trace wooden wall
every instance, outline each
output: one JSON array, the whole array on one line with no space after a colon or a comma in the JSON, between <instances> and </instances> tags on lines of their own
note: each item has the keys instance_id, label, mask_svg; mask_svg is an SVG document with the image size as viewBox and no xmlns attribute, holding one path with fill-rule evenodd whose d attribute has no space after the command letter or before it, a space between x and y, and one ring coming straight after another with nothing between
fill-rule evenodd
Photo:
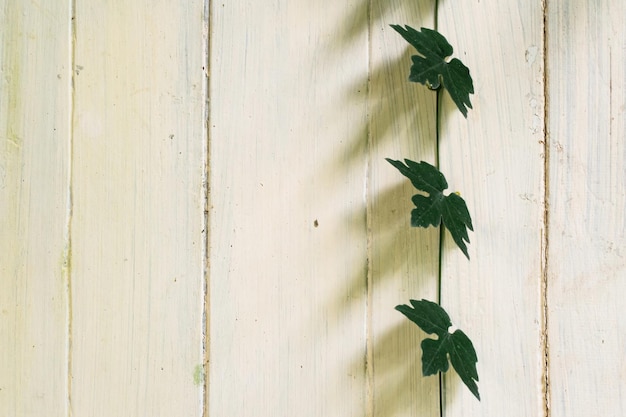
<instances>
[{"instance_id":1,"label":"wooden wall","mask_svg":"<svg viewBox=\"0 0 626 417\"><path fill-rule=\"evenodd\" d=\"M319 416L617 416L626 413L623 306L620 301L626 285L626 4L608 0L484 1L416 0L281 1L87 1L49 2L0 0L0 416L194 416L198 417ZM422 378L419 343L425 335L392 308L413 298L440 299L455 323L471 337L478 353L480 403L453 374ZM475 221L467 260L445 232L409 228L412 187L384 158L438 161L451 187L465 198ZM388 24L439 29L472 72L476 93L466 120L448 98L406 81L412 50Z\"/></svg>"}]
</instances>

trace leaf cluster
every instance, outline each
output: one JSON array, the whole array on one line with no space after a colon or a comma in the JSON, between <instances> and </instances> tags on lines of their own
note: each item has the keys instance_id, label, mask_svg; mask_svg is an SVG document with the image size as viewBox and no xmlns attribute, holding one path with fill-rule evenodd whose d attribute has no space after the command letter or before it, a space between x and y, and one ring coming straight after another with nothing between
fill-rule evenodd
<instances>
[{"instance_id":1,"label":"leaf cluster","mask_svg":"<svg viewBox=\"0 0 626 417\"><path fill-rule=\"evenodd\" d=\"M395 308L429 334L435 334L437 339L427 338L422 341L422 374L426 376L448 371L450 362L463 382L477 399L481 400L478 390L477 356L471 341L464 332L458 329L450 333L451 321L447 313L439 304L426 300L410 300L411 305L399 305ZM418 163L407 159L403 162L387 158L386 160L407 177L418 191L412 198L415 207L411 213L411 226L416 227L424 227L444 225L449 231L454 241L468 259L467 243L469 243L468 229L473 231L472 220L465 202L458 193L443 194L448 187L446 179L438 169L424 161ZM473 81L468 68L459 59L446 60L453 54L453 49L444 36L434 30L423 28L419 31L409 26L391 25L404 39L416 49L419 55L412 56L412 64L409 77L410 81L420 83L434 90L444 87L464 117L472 106L469 95L474 93Z\"/></svg>"},{"instance_id":2,"label":"leaf cluster","mask_svg":"<svg viewBox=\"0 0 626 417\"><path fill-rule=\"evenodd\" d=\"M411 66L409 80L426 85L430 89L439 89L441 85L448 91L452 99L465 118L467 115L467 107L472 108L469 95L474 93L473 81L469 70L457 57L447 63L446 58L452 55L453 49L444 36L436 31L424 28L419 31L407 25L403 28L398 25L391 25L403 38L417 50L420 55L412 56L413 65Z\"/></svg>"},{"instance_id":3,"label":"leaf cluster","mask_svg":"<svg viewBox=\"0 0 626 417\"><path fill-rule=\"evenodd\" d=\"M471 340L461 330L457 329L452 334L448 331L452 324L448 314L436 303L426 300L410 300L411 306L405 305L399 305L395 308L420 327L425 333L438 335L437 339L427 338L422 341L422 370L424 377L441 372L446 372L449 368L449 360L461 379L479 401L480 399L477 383L479 378L476 367L477 356Z\"/></svg>"},{"instance_id":4,"label":"leaf cluster","mask_svg":"<svg viewBox=\"0 0 626 417\"><path fill-rule=\"evenodd\" d=\"M456 193L444 195L443 191L449 187L442 173L433 166L424 161L418 163L405 158L405 163L387 158L386 160L408 178L416 189L428 195L416 194L411 198L416 208L411 211L411 226L418 227L440 226L441 221L450 232L455 242L469 260L466 242L469 243L468 229L473 231L471 217L464 199Z\"/></svg>"}]
</instances>

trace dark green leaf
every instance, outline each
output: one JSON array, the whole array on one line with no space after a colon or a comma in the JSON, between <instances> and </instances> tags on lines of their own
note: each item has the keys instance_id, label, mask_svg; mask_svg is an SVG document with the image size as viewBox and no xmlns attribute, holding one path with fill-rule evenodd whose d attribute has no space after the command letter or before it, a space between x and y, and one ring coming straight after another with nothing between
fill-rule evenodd
<instances>
[{"instance_id":1,"label":"dark green leaf","mask_svg":"<svg viewBox=\"0 0 626 417\"><path fill-rule=\"evenodd\" d=\"M387 158L386 160L399 170L403 175L409 178L414 187L429 195L416 194L411 198L416 208L411 211L411 226L419 227L439 226L442 221L444 226L449 230L452 238L465 255L469 259L466 243L470 243L467 229L474 231L470 215L465 202L458 194L454 193L446 196L443 192L448 186L446 179L435 167L423 161L419 163L405 159L405 163Z\"/></svg>"},{"instance_id":2,"label":"dark green leaf","mask_svg":"<svg viewBox=\"0 0 626 417\"><path fill-rule=\"evenodd\" d=\"M448 350L445 341L426 338L421 342L422 352L422 368L423 376L428 376L436 374L440 372L445 372L449 369Z\"/></svg>"},{"instance_id":3,"label":"dark green leaf","mask_svg":"<svg viewBox=\"0 0 626 417\"><path fill-rule=\"evenodd\" d=\"M449 336L451 341L449 349L450 359L452 365L464 383L476 397L480 400L480 396L478 391L478 387L476 383L479 379L476 367L477 360L477 356L471 340L460 330L457 330Z\"/></svg>"},{"instance_id":4,"label":"dark green leaf","mask_svg":"<svg viewBox=\"0 0 626 417\"><path fill-rule=\"evenodd\" d=\"M421 344L422 350L422 372L425 377L440 372L446 372L449 368L448 356L450 362L464 383L476 397L480 400L477 383L479 379L476 367L477 356L471 340L460 330L456 330L452 334L448 332L451 322L448 315L443 308L436 303L426 300L410 300L411 306L405 305L399 305L395 308L416 324L424 331L429 334L436 334L438 338L434 339L428 338L423 340Z\"/></svg>"},{"instance_id":5,"label":"dark green leaf","mask_svg":"<svg viewBox=\"0 0 626 417\"><path fill-rule=\"evenodd\" d=\"M467 118L467 107L472 108L469 95L474 93L473 82L468 68L459 60L455 58L447 63L446 58L453 54L453 47L447 42L446 38L436 31L425 28L418 31L408 25L403 28L398 25L391 25L404 39L414 47L420 55L412 56L412 63L409 80L423 84L432 89L437 89L442 85L449 93L451 97L463 115Z\"/></svg>"},{"instance_id":6,"label":"dark green leaf","mask_svg":"<svg viewBox=\"0 0 626 417\"><path fill-rule=\"evenodd\" d=\"M420 328L429 334L434 334L441 335L446 333L448 329L452 324L449 317L446 312L435 303L425 300L418 301L416 300L410 300L412 306L404 305L400 305L395 308L412 321L416 323Z\"/></svg>"}]
</instances>

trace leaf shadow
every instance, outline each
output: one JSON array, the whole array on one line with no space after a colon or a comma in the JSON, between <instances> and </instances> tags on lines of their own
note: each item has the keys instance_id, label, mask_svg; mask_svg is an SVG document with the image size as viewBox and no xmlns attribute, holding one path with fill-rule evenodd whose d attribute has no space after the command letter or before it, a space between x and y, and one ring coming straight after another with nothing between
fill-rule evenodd
<instances>
[{"instance_id":1,"label":"leaf shadow","mask_svg":"<svg viewBox=\"0 0 626 417\"><path fill-rule=\"evenodd\" d=\"M439 379L423 378L421 370L421 340L427 335L393 308L397 305L408 302L410 298L434 297L437 284L439 230L434 228L426 229L410 227L410 195L413 191L411 185L401 182L383 190L374 198L378 215L371 226L373 238L369 244L369 284L363 275L355 274L347 280L346 293L336 295L330 306L333 315L341 316L352 308L345 302L363 303L363 285L369 285L368 316L372 319L368 323L372 350L373 384L373 398L376 414L388 416L405 415L409 409L412 415L430 415L439 409ZM345 222L353 222L351 227L362 227L359 222L351 220L356 217L353 212L344 214ZM363 367L363 357L354 357L353 371Z\"/></svg>"},{"instance_id":2,"label":"leaf shadow","mask_svg":"<svg viewBox=\"0 0 626 417\"><path fill-rule=\"evenodd\" d=\"M417 416L430 415L439 415L440 402L438 376L423 377L421 369L421 351L419 345L424 336L423 332L407 321L401 321L386 330L376 337L372 352L374 359L374 373L376 380L371 392L374 407L373 414L387 417L411 415ZM355 368L363 365L356 359L351 366Z\"/></svg>"},{"instance_id":3,"label":"leaf shadow","mask_svg":"<svg viewBox=\"0 0 626 417\"><path fill-rule=\"evenodd\" d=\"M358 21L363 10L367 10L371 6L369 13L369 22L370 26L394 24L403 24L415 25L415 22L400 22L401 17L405 17L414 18L421 22L430 21L434 16L434 11L437 4L441 7L444 1L426 0L416 0L409 2L402 0L361 0L361 4L353 6L353 12L347 15L342 26L350 29L342 40L347 43L353 42L367 28L354 25L353 22ZM423 24L417 26L420 27L425 25Z\"/></svg>"},{"instance_id":4,"label":"leaf shadow","mask_svg":"<svg viewBox=\"0 0 626 417\"><path fill-rule=\"evenodd\" d=\"M341 33L335 33L335 48L350 47L364 36L377 37L379 43L368 45L374 49L396 44L388 40L397 36L397 48L392 53L380 52L378 58L370 60L369 71L345 87L345 107L355 106L366 98L368 105L368 115L362 126L355 126L349 136L340 139L341 145L335 155L320 163L317 173L322 176L333 175L337 177L366 167L368 186L365 201L360 205L351 203L342 215L348 231L358 233L367 230L368 242L366 265L347 277L343 290L332 294L325 307L331 317L341 317L354 311L357 305L367 304L371 342L371 355L374 381L372 385L375 414L387 416L404 415L410 410L411 415L426 415L439 410L439 379L435 376L424 378L421 371L421 341L426 335L394 309L395 305L405 303L412 298L436 298L439 261L439 228L410 228L411 197L417 192L384 158L434 161L437 148L436 127L445 124L452 111L449 106L440 106L437 124L437 94L445 95L408 80L412 56L417 52L388 26L394 23L419 27L432 25L419 23L433 20L434 0L418 0L409 4L403 0L373 1L368 13L370 0L361 0L345 18ZM355 374L364 373L364 357L356 354L348 372ZM338 123L342 115L329 115L333 123ZM354 22L361 22L368 19L369 29ZM322 181L333 181L329 176Z\"/></svg>"},{"instance_id":5,"label":"leaf shadow","mask_svg":"<svg viewBox=\"0 0 626 417\"><path fill-rule=\"evenodd\" d=\"M375 149L381 148L389 142L403 152L408 153L410 158L416 158L415 153L422 148L431 148L435 146L434 137L436 125L436 92L430 90L421 85L408 81L410 57L413 53L408 46L403 48L402 54L371 70L370 93L369 101L371 146Z\"/></svg>"},{"instance_id":6,"label":"leaf shadow","mask_svg":"<svg viewBox=\"0 0 626 417\"><path fill-rule=\"evenodd\" d=\"M439 136L442 136L442 130L444 129L452 115L458 113L460 114L460 111L450 96L450 95L442 86L435 92L438 96L438 105L437 116L439 120ZM471 117L471 109L468 109L468 117Z\"/></svg>"},{"instance_id":7,"label":"leaf shadow","mask_svg":"<svg viewBox=\"0 0 626 417\"><path fill-rule=\"evenodd\" d=\"M371 239L369 251L371 257L368 261L368 267L372 278L373 292L380 285L386 285L384 281L401 278L399 292L407 292L420 288L411 288L410 281L421 282L429 280L428 276L437 271L438 265L437 258L439 234L438 229L432 228L427 229L410 227L410 196L412 192L410 185L399 183L387 189L380 192L376 198L376 202L378 214L370 227L370 232L376 239ZM348 280L347 294L355 294L364 284L364 276L358 275ZM359 217L353 211L344 213L344 221L352 224L351 228L358 228L363 226L354 220ZM407 296L417 297L419 293L412 293ZM436 275L434 275L432 284L436 284ZM398 303L408 301L399 298ZM402 283L405 279L409 283ZM340 308L345 306L337 304Z\"/></svg>"},{"instance_id":8,"label":"leaf shadow","mask_svg":"<svg viewBox=\"0 0 626 417\"><path fill-rule=\"evenodd\" d=\"M461 390L467 390L463 382L457 373L451 365L450 368L443 376L442 397L442 403L444 404L454 402L454 398L455 399L460 396Z\"/></svg>"}]
</instances>

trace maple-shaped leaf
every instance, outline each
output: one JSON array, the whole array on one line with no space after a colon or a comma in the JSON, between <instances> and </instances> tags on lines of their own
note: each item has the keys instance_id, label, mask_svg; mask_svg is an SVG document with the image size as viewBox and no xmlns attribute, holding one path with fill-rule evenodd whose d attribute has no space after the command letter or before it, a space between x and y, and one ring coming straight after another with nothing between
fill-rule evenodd
<instances>
[{"instance_id":1,"label":"maple-shaped leaf","mask_svg":"<svg viewBox=\"0 0 626 417\"><path fill-rule=\"evenodd\" d=\"M466 242L470 243L467 228L473 231L473 227L470 215L465 202L456 192L446 196L442 192L449 187L443 174L433 166L423 161L419 163L406 159L405 164L399 161L386 158L386 160L399 170L403 175L410 179L415 188L428 194L428 196L417 194L413 196L412 200L416 207L411 213L411 226L419 227L439 226L442 220L444 226L449 230L453 239L465 255L469 259Z\"/></svg>"},{"instance_id":2,"label":"maple-shaped leaf","mask_svg":"<svg viewBox=\"0 0 626 417\"><path fill-rule=\"evenodd\" d=\"M421 342L422 352L422 372L425 377L440 372L446 372L449 368L449 360L463 382L476 397L480 401L477 383L479 379L476 367L477 356L471 340L461 330L457 329L452 334L448 331L452 324L450 318L443 308L436 303L423 299L419 301L410 299L411 306L405 305L399 305L395 308L421 328L425 333L438 335L437 339L426 338Z\"/></svg>"},{"instance_id":3,"label":"maple-shaped leaf","mask_svg":"<svg viewBox=\"0 0 626 417\"><path fill-rule=\"evenodd\" d=\"M402 37L418 51L419 55L412 56L413 65L411 67L409 80L423 84L432 89L437 89L442 85L449 93L451 97L463 115L467 118L467 107L472 108L469 95L474 93L473 82L468 68L459 60L455 58L447 63L446 58L452 55L453 49L444 36L434 30L422 28L420 32L407 25L403 28L398 25L391 25Z\"/></svg>"}]
</instances>

